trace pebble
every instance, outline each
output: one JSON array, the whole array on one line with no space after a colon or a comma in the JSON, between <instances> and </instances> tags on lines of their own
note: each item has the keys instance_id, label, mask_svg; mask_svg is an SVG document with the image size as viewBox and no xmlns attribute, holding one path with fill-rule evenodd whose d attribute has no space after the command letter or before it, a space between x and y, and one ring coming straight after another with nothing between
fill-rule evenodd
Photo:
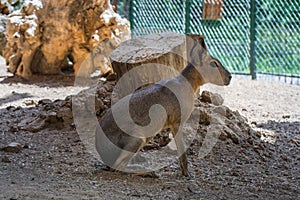
<instances>
[{"instance_id":1,"label":"pebble","mask_svg":"<svg viewBox=\"0 0 300 200\"><path fill-rule=\"evenodd\" d=\"M10 161L9 157L5 156L3 157L2 158L2 162L7 163L11 163L11 159Z\"/></svg>"},{"instance_id":2,"label":"pebble","mask_svg":"<svg viewBox=\"0 0 300 200\"><path fill-rule=\"evenodd\" d=\"M222 131L220 134L219 138L221 141L225 141L228 137L228 135L224 132Z\"/></svg>"},{"instance_id":3,"label":"pebble","mask_svg":"<svg viewBox=\"0 0 300 200\"><path fill-rule=\"evenodd\" d=\"M200 194L203 192L201 190L195 189L190 188L192 187L187 187L188 191L194 194Z\"/></svg>"},{"instance_id":4,"label":"pebble","mask_svg":"<svg viewBox=\"0 0 300 200\"><path fill-rule=\"evenodd\" d=\"M34 106L38 104L33 100L27 100L23 102L25 103L24 104L27 106Z\"/></svg>"},{"instance_id":5,"label":"pebble","mask_svg":"<svg viewBox=\"0 0 300 200\"><path fill-rule=\"evenodd\" d=\"M107 82L108 81L115 81L117 79L117 75L114 73L112 73L110 74L106 77Z\"/></svg>"},{"instance_id":6,"label":"pebble","mask_svg":"<svg viewBox=\"0 0 300 200\"><path fill-rule=\"evenodd\" d=\"M49 99L43 99L39 101L38 104L40 104L44 105L52 103L53 102Z\"/></svg>"},{"instance_id":7,"label":"pebble","mask_svg":"<svg viewBox=\"0 0 300 200\"><path fill-rule=\"evenodd\" d=\"M21 151L22 147L22 145L16 142L13 142L11 143L2 149L6 152L15 153L19 153Z\"/></svg>"}]
</instances>

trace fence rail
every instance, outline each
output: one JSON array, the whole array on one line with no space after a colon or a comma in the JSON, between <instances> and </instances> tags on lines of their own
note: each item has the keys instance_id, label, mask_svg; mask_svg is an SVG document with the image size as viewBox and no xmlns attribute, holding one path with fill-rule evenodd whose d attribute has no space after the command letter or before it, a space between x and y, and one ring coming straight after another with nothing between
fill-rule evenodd
<instances>
[{"instance_id":1,"label":"fence rail","mask_svg":"<svg viewBox=\"0 0 300 200\"><path fill-rule=\"evenodd\" d=\"M142 35L170 30L182 33L192 33L205 35L207 45L212 55L220 59L224 65L232 71L239 74L251 74L255 80L257 74L270 74L278 76L283 76L300 79L300 0L287 0L283 1L273 0L169 0L120 0L119 11L122 11L122 5L129 5L128 11L131 24L132 34L133 38ZM213 12L213 3L222 3L219 5L221 18L216 19L205 19L208 14L202 11ZM208 4L212 4L212 6L206 7Z\"/></svg>"}]
</instances>

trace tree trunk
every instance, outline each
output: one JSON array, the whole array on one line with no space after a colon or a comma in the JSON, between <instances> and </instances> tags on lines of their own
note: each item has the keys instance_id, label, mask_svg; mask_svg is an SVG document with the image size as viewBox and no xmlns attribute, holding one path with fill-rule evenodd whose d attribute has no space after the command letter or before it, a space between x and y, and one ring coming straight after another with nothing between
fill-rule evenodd
<instances>
[{"instance_id":1,"label":"tree trunk","mask_svg":"<svg viewBox=\"0 0 300 200\"><path fill-rule=\"evenodd\" d=\"M112 66L114 71L117 75L117 79L119 79L125 74L132 69L139 66L146 66L146 70L137 75L136 79L143 79L145 75L154 74L151 81L155 82L167 77L173 76L181 71L185 67L186 63L186 38L184 35L171 32L167 32L165 33L153 34L144 36L134 39L129 40L124 42L116 49L111 53L110 57ZM168 74L168 70L164 70L165 66L166 67L172 68L169 70L170 74Z\"/></svg>"},{"instance_id":2,"label":"tree trunk","mask_svg":"<svg viewBox=\"0 0 300 200\"><path fill-rule=\"evenodd\" d=\"M28 79L33 73L50 74L56 74L60 73L62 68L68 66L71 60L74 65L75 75L79 72L80 67L86 67L81 72L87 73L79 75L85 75L92 72L92 67L100 67L103 73L109 70L109 62L104 62L109 55L103 55L101 50L109 44L110 49L105 51L114 50L122 41L130 38L129 22L113 12L108 0L31 0L26 0L23 7L19 12L15 12L9 17L6 30L8 41L4 52L4 56L9 64L9 70L18 75ZM98 57L104 57L98 62L93 62L96 66L91 65L87 66L80 66L90 53L96 51ZM100 45L105 41L104 47Z\"/></svg>"}]
</instances>

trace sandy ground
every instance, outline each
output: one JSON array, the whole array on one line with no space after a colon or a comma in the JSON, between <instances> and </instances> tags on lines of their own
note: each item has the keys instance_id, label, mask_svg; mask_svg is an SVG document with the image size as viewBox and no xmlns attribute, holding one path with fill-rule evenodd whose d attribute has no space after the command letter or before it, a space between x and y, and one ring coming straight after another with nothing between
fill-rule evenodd
<instances>
[{"instance_id":1,"label":"sandy ground","mask_svg":"<svg viewBox=\"0 0 300 200\"><path fill-rule=\"evenodd\" d=\"M268 81L258 80L252 80L248 77L236 76L228 87L222 88L212 86L206 87L212 91L219 92L223 96L225 100L224 104L230 107L231 109L239 111L251 121L259 120L265 122L269 120L283 120L287 115L291 121L300 121L300 100L300 86L285 83Z\"/></svg>"},{"instance_id":2,"label":"sandy ground","mask_svg":"<svg viewBox=\"0 0 300 200\"><path fill-rule=\"evenodd\" d=\"M44 77L29 81L22 80L7 73L1 57L0 72L0 141L0 149L10 142L17 142L23 145L21 152L15 153L0 151L0 199L300 199L300 156L299 152L300 142L300 86L274 82L262 81L254 81L241 77L234 77L230 86L223 88L211 86L206 86L205 88L221 94L225 100L224 104L232 110L236 110L248 119L249 126L260 133L260 141L248 141L248 143L235 144L227 141L220 141L210 154L201 160L192 154L197 148L196 144L189 154L189 165L196 177L190 178L182 177L177 162L157 172L160 178L154 179L103 171L97 165L97 161L86 152L75 130L45 130L35 133L20 130L14 126L24 117L37 112L33 106L41 99L63 99L68 95L77 93L84 88L73 87L73 77ZM21 106L12 108L7 106Z\"/></svg>"},{"instance_id":3,"label":"sandy ground","mask_svg":"<svg viewBox=\"0 0 300 200\"><path fill-rule=\"evenodd\" d=\"M47 98L52 100L59 99L63 99L69 95L76 94L84 88L74 87L74 77L68 76L55 76L55 78L52 76L39 77L35 78L35 76L32 81L27 81L17 77L13 77L13 74L8 72L6 67L4 58L0 56L0 84L1 82L0 91L1 89L0 98L0 108L4 108L10 106L26 106L27 101L34 101L33 103L41 99Z\"/></svg>"}]
</instances>

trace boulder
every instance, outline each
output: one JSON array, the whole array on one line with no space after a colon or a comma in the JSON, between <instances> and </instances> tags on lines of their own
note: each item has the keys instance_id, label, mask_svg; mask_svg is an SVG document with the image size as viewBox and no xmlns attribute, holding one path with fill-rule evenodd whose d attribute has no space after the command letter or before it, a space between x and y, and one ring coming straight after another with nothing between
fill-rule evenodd
<instances>
[{"instance_id":1,"label":"boulder","mask_svg":"<svg viewBox=\"0 0 300 200\"><path fill-rule=\"evenodd\" d=\"M220 94L214 93L207 91L203 91L201 94L200 98L202 102L211 103L215 105L216 106L222 105L224 101L224 100Z\"/></svg>"}]
</instances>

